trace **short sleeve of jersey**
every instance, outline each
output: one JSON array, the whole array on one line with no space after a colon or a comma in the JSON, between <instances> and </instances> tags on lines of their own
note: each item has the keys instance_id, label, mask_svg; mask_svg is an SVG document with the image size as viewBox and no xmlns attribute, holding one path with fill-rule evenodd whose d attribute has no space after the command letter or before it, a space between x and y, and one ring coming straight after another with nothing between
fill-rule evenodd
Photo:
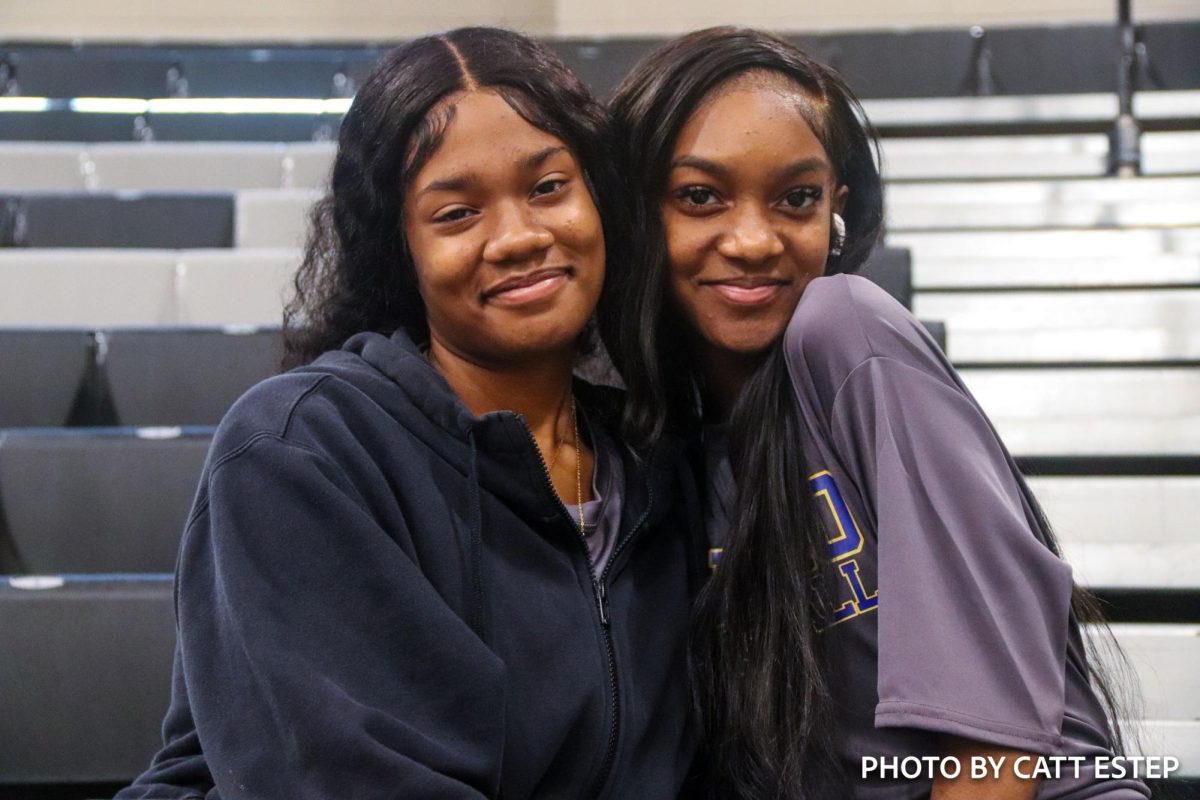
<instances>
[{"instance_id":1,"label":"short sleeve of jersey","mask_svg":"<svg viewBox=\"0 0 1200 800\"><path fill-rule=\"evenodd\" d=\"M818 371L834 363L831 388L810 393L823 412L830 444L858 485L876 523L879 603L876 727L908 727L948 734L1049 755L1059 746L1065 702L1065 669L1072 585L1071 570L1036 537L1014 466L985 415L932 345L925 344L912 317L864 281L843 278L841 290L822 289L823 320L837 319L838 330L809 337L805 364ZM849 341L852 355L817 356L811 347L845 351Z\"/></svg>"},{"instance_id":2,"label":"short sleeve of jersey","mask_svg":"<svg viewBox=\"0 0 1200 800\"><path fill-rule=\"evenodd\" d=\"M1072 580L1070 568L1046 548L1032 532L1018 483L1003 449L979 407L959 387L895 359L882 357L867 360L853 371L838 391L830 424L836 446L858 452L878 526L879 634L877 727L915 727L1035 752L1052 753L1059 743L1065 700L1065 665Z\"/></svg>"}]
</instances>

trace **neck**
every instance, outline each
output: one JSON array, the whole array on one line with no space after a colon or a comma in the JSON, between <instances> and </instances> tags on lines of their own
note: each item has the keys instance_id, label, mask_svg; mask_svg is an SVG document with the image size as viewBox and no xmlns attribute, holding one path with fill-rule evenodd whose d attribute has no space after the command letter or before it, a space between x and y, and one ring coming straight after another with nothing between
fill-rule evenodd
<instances>
[{"instance_id":1,"label":"neck","mask_svg":"<svg viewBox=\"0 0 1200 800\"><path fill-rule=\"evenodd\" d=\"M522 416L532 433L554 490L563 502L581 503L589 499L594 462L592 452L576 436L576 424L572 416L571 384L574 359L574 350L550 353L530 361L486 364L455 351L433 337L429 352L429 360L475 417L498 410L512 411Z\"/></svg>"},{"instance_id":2,"label":"neck","mask_svg":"<svg viewBox=\"0 0 1200 800\"><path fill-rule=\"evenodd\" d=\"M763 361L764 354L743 354L707 346L702 356L704 380L704 416L706 422L718 424L727 421L733 408L746 385Z\"/></svg>"},{"instance_id":3,"label":"neck","mask_svg":"<svg viewBox=\"0 0 1200 800\"><path fill-rule=\"evenodd\" d=\"M540 443L544 432L547 442L552 438L556 423L562 416L569 397L574 357L572 352L547 354L540 358L517 362L485 363L468 357L446 346L435 337L431 341L429 359L473 415L480 416L493 411L505 410L521 414Z\"/></svg>"}]
</instances>

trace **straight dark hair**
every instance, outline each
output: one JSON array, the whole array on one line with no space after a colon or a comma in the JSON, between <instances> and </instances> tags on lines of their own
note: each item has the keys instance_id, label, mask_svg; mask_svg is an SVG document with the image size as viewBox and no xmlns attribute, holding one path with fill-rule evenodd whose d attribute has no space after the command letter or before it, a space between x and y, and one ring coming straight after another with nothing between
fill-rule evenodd
<instances>
[{"instance_id":1,"label":"straight dark hair","mask_svg":"<svg viewBox=\"0 0 1200 800\"><path fill-rule=\"evenodd\" d=\"M824 584L828 581L827 535L807 488L802 429L778 342L743 390L731 414L731 454L736 474L757 476L740 487L722 560L700 597L694 618L690 660L692 682L711 764L710 780L720 796L748 798L839 797L844 789L834 745L832 704L818 629L823 625ZM750 71L776 72L797 85L812 102L799 109L828 155L838 184L851 188L843 211L847 232L840 256L829 259L827 273L858 270L881 236L882 194L876 138L851 90L835 73L785 41L755 30L713 27L674 40L639 63L616 91L611 107L638 235L637 260L624 291L622 328L608 331L608 339L619 341L617 359L631 394L625 423L632 438L653 441L668 427L693 427L699 422L695 391L704 385L686 323L667 297L667 250L659 206L665 193L673 148L683 126L713 92L730 80Z\"/></svg>"},{"instance_id":2,"label":"straight dark hair","mask_svg":"<svg viewBox=\"0 0 1200 800\"><path fill-rule=\"evenodd\" d=\"M740 484L722 560L700 597L693 622L690 663L695 698L710 759L710 781L720 798L842 798L849 793L836 749L838 729L834 716L820 628L826 624L835 581L828 555L828 534L809 492L802 428L781 346L777 341L742 391L730 415L731 456L735 475L755 477ZM635 263L622 292L622 317L600 320L630 392L625 424L634 441L653 441L668 427L697 428L700 414L696 399L704 387L689 327L668 297L666 240L660 210L675 141L686 122L722 84L749 71L770 71L790 79L814 102L800 110L830 158L838 184L850 188L843 214L848 234L840 255L827 262L826 274L857 271L881 237L883 214L877 138L852 92L834 72L781 39L752 29L712 28L681 37L643 59L618 88L611 106L638 237ZM1039 536L1055 554L1061 552L1041 510L1022 479L1021 487L1037 519ZM1094 601L1077 589L1072 600L1076 620L1100 619ZM1111 712L1115 701L1105 680L1093 680ZM1094 657L1087 668L1096 675Z\"/></svg>"},{"instance_id":3,"label":"straight dark hair","mask_svg":"<svg viewBox=\"0 0 1200 800\"><path fill-rule=\"evenodd\" d=\"M498 93L526 122L562 140L578 160L604 225L608 275L619 275L627 260L621 256L627 245L623 209L617 201L620 186L609 150L609 113L551 49L517 33L496 28L470 27L413 40L386 53L365 79L341 125L329 191L313 208L304 256L294 281L294 295L284 311L285 368L308 362L324 351L339 347L349 336L362 331L389 333L402 328L418 344L429 338L425 309L418 291L415 268L403 235L403 198L407 185L438 148L454 110L437 107L442 100L458 91L489 90ZM600 306L612 303L607 280Z\"/></svg>"}]
</instances>

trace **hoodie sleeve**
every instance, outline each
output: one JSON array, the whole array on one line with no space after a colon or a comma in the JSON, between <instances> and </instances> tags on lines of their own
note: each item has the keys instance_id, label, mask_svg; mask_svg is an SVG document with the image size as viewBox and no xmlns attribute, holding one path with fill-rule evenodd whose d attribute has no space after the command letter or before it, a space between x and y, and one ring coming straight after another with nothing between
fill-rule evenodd
<instances>
[{"instance_id":1,"label":"hoodie sleeve","mask_svg":"<svg viewBox=\"0 0 1200 800\"><path fill-rule=\"evenodd\" d=\"M182 673L180 650L177 643L174 656L170 705L163 723L162 735L165 745L155 756L152 764L132 785L121 790L115 795L114 800L143 800L153 798L160 800L201 800L214 785L194 727Z\"/></svg>"},{"instance_id":2,"label":"hoodie sleeve","mask_svg":"<svg viewBox=\"0 0 1200 800\"><path fill-rule=\"evenodd\" d=\"M341 469L325 455L272 435L261 435L211 468L206 505L201 505L186 532L180 558L177 601L182 667L199 741L220 796L234 798L462 798L494 796L498 788L504 729L504 666L439 595L404 546L408 532L382 527Z\"/></svg>"}]
</instances>

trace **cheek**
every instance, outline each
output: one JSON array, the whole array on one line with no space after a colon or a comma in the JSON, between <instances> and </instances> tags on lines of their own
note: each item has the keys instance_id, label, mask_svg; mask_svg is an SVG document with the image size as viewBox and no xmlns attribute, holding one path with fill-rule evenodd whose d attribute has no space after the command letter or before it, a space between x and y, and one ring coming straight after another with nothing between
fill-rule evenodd
<instances>
[{"instance_id":1,"label":"cheek","mask_svg":"<svg viewBox=\"0 0 1200 800\"><path fill-rule=\"evenodd\" d=\"M705 246L710 238L702 222L679 214L664 212L662 216L669 270L673 278L683 279L697 272L700 268Z\"/></svg>"},{"instance_id":2,"label":"cheek","mask_svg":"<svg viewBox=\"0 0 1200 800\"><path fill-rule=\"evenodd\" d=\"M667 278L667 294L669 299L684 317L695 327L703 328L705 319L710 315L704 307L704 298L698 289L693 279L696 271L689 266L678 262L674 258L668 263Z\"/></svg>"},{"instance_id":3,"label":"cheek","mask_svg":"<svg viewBox=\"0 0 1200 800\"><path fill-rule=\"evenodd\" d=\"M462 244L453 240L435 239L431 241L410 241L410 252L416 274L418 290L431 316L444 317L469 312L477 295L476 286L469 267L470 260L464 256Z\"/></svg>"},{"instance_id":4,"label":"cheek","mask_svg":"<svg viewBox=\"0 0 1200 800\"><path fill-rule=\"evenodd\" d=\"M818 225L812 225L806 227L800 234L790 237L792 241L791 250L793 259L797 262L801 272L814 277L824 273L829 253L829 231L826 226Z\"/></svg>"},{"instance_id":5,"label":"cheek","mask_svg":"<svg viewBox=\"0 0 1200 800\"><path fill-rule=\"evenodd\" d=\"M603 226L598 212L590 198L588 202L573 203L563 207L554 224L556 241L568 251L568 256L575 266L580 276L584 278L589 286L593 284L597 295L604 281L606 251Z\"/></svg>"},{"instance_id":6,"label":"cheek","mask_svg":"<svg viewBox=\"0 0 1200 800\"><path fill-rule=\"evenodd\" d=\"M559 221L560 235L563 242L579 252L591 255L598 252L603 254L604 250L603 228L599 213L588 195L575 202L563 207L563 215Z\"/></svg>"}]
</instances>

